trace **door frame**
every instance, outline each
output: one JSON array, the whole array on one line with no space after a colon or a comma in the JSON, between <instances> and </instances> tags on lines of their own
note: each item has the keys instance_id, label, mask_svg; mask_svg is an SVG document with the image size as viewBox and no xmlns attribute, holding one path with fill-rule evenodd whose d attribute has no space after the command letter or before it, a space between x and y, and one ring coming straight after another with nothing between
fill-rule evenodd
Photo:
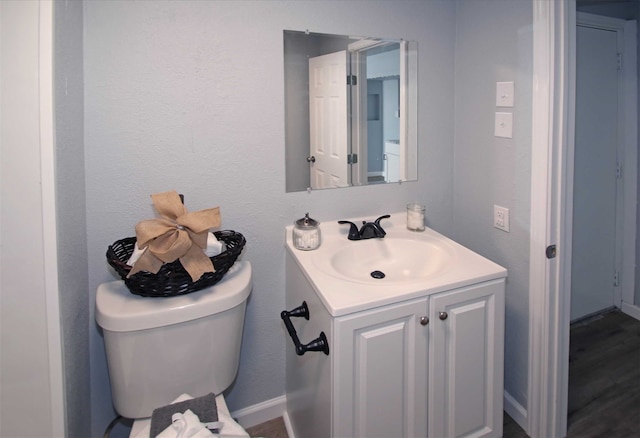
<instances>
[{"instance_id":1,"label":"door frame","mask_svg":"<svg viewBox=\"0 0 640 438\"><path fill-rule=\"evenodd\" d=\"M417 126L417 93L411 94L409 88L409 83L417 83L417 68L410 68L410 64L417 65L417 54L412 51L409 42L405 40L399 40L400 64L399 84L400 90L400 128L399 132L400 148L400 181L417 180L417 147L410 147L410 145L417 145L417 129L409 130L409 126ZM352 73L358 77L357 85L351 88L352 115L358 122L359 129L352 129L351 146L351 152L358 155L358 161L354 167L352 177L352 184L357 185L368 184L367 147L367 92L366 51L379 46L389 44L389 42L373 39L363 39L349 44L348 50L351 55L351 63Z\"/></svg>"},{"instance_id":2,"label":"door frame","mask_svg":"<svg viewBox=\"0 0 640 438\"><path fill-rule=\"evenodd\" d=\"M576 7L575 0L559 1L533 0L533 63L531 211L529 289L529 343L528 402L526 417L526 431L530 436L563 437L567 433L569 325L570 295L562 291L570 291L572 200L573 168L573 146L575 121L569 107L575 100L575 93L571 86L575 81L575 55L572 63L570 58L575 52L575 37ZM557 251L555 258L547 258L546 249L551 245L556 245Z\"/></svg>"},{"instance_id":3,"label":"door frame","mask_svg":"<svg viewBox=\"0 0 640 438\"><path fill-rule=\"evenodd\" d=\"M575 126L575 85L577 12L575 0L559 1L533 0L533 82L531 210L529 320L529 357L528 402L526 418L527 432L530 436L563 437L567 431L568 373L571 275L573 169ZM637 163L637 82L629 79L636 77L636 52L631 53L628 41L636 34L637 24L626 23L623 80L632 94L623 102L624 132L626 139L624 162ZM635 255L636 207L624 215L623 228L624 237L623 290L633 289ZM632 165L623 171L625 187L624 202L635 207L637 200L637 165ZM545 250L551 244L557 245L557 257L546 259Z\"/></svg>"}]
</instances>

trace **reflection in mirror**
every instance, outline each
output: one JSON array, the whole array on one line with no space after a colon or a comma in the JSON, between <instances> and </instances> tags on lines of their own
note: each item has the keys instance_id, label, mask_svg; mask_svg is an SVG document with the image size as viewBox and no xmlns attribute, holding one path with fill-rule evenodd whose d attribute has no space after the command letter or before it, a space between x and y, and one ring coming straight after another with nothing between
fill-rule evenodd
<instances>
[{"instance_id":1,"label":"reflection in mirror","mask_svg":"<svg viewBox=\"0 0 640 438\"><path fill-rule=\"evenodd\" d=\"M417 178L417 43L400 40L322 34L284 30L286 192L413 180Z\"/></svg>"}]
</instances>

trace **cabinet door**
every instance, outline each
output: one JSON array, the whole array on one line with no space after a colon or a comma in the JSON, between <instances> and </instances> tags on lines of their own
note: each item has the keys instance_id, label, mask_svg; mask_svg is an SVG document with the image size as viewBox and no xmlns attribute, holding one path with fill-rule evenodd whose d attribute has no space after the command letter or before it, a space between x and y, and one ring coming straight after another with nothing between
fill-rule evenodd
<instances>
[{"instance_id":1,"label":"cabinet door","mask_svg":"<svg viewBox=\"0 0 640 438\"><path fill-rule=\"evenodd\" d=\"M503 407L504 290L504 280L497 280L432 296L430 304L430 322L429 415L429 437L498 437L502 435Z\"/></svg>"},{"instance_id":2,"label":"cabinet door","mask_svg":"<svg viewBox=\"0 0 640 438\"><path fill-rule=\"evenodd\" d=\"M336 342L334 357L334 392L333 399L334 437L344 438L349 437L367 438L380 437L413 437L426 436L426 371L428 328L420 318L427 316L428 306L425 298L336 319L334 330Z\"/></svg>"}]
</instances>

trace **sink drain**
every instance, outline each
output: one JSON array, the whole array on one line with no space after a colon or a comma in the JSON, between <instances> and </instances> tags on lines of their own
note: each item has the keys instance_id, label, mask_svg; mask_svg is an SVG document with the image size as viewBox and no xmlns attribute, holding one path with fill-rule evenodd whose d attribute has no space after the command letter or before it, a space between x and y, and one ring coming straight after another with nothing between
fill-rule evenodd
<instances>
[{"instance_id":1,"label":"sink drain","mask_svg":"<svg viewBox=\"0 0 640 438\"><path fill-rule=\"evenodd\" d=\"M375 279L381 279L385 278L385 274L381 271L377 270L373 271L372 271L370 275Z\"/></svg>"}]
</instances>

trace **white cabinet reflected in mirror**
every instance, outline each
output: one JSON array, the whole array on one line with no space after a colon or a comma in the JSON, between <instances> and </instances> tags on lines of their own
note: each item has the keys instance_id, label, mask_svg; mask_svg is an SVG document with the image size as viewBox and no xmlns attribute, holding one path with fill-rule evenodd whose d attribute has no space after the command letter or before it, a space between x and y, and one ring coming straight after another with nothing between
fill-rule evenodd
<instances>
[{"instance_id":1,"label":"white cabinet reflected in mirror","mask_svg":"<svg viewBox=\"0 0 640 438\"><path fill-rule=\"evenodd\" d=\"M284 41L286 192L416 180L417 176L417 43L401 40L323 34L284 30Z\"/></svg>"}]
</instances>

